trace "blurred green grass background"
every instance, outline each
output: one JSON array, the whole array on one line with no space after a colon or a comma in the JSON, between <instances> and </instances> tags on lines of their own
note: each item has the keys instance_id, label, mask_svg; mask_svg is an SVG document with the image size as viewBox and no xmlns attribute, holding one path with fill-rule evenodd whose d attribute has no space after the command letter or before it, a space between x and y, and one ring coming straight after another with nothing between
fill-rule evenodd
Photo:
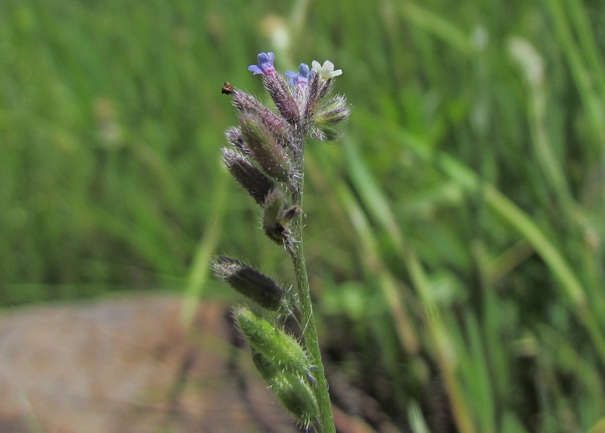
<instances>
[{"instance_id":1,"label":"blurred green grass background","mask_svg":"<svg viewBox=\"0 0 605 433\"><path fill-rule=\"evenodd\" d=\"M245 260L288 283L294 282L286 254L262 236L256 205L227 177L219 162L224 130L236 121L229 99L219 92L224 81L262 96L260 81L246 70L260 51L276 51L279 68L295 70L299 62L329 59L345 72L336 82L337 91L346 95L354 112L338 144L308 143L305 248L325 346L332 349L327 358L356 388L373 397L399 431L440 432L452 425L460 432L601 432L596 424L605 414L605 316L603 239L605 235L605 2L572 0L494 1L284 1L3 0L0 6L0 304L5 307L36 302L82 298L126 290L175 291L195 301L200 295L229 297L218 283L207 279L207 257L220 251Z\"/></svg>"}]
</instances>

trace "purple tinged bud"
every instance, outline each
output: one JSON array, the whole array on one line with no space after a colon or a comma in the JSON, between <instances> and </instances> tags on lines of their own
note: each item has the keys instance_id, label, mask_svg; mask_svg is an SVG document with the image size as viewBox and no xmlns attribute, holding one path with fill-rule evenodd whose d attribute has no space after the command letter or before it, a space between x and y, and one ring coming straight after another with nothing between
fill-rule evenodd
<instances>
[{"instance_id":1,"label":"purple tinged bud","mask_svg":"<svg viewBox=\"0 0 605 433\"><path fill-rule=\"evenodd\" d=\"M267 195L275 187L275 183L250 162L246 156L232 149L223 148L223 160L228 170L238 182L250 195L259 205L263 206Z\"/></svg>"},{"instance_id":2,"label":"purple tinged bud","mask_svg":"<svg viewBox=\"0 0 605 433\"><path fill-rule=\"evenodd\" d=\"M240 114L239 120L241 132L245 143L250 150L253 158L269 176L278 181L285 182L289 181L290 167L290 163L288 155L268 128L260 118L254 113L245 111Z\"/></svg>"},{"instance_id":3,"label":"purple tinged bud","mask_svg":"<svg viewBox=\"0 0 605 433\"><path fill-rule=\"evenodd\" d=\"M240 111L246 111L256 113L278 141L283 147L287 147L290 134L290 127L287 122L273 112L250 94L240 91L234 89L232 93L233 97L233 105Z\"/></svg>"},{"instance_id":4,"label":"purple tinged bud","mask_svg":"<svg viewBox=\"0 0 605 433\"><path fill-rule=\"evenodd\" d=\"M278 74L263 76L263 81L266 88L282 117L291 125L298 125L300 122L300 113L298 105L294 96L290 88L287 84L282 76Z\"/></svg>"},{"instance_id":5,"label":"purple tinged bud","mask_svg":"<svg viewBox=\"0 0 605 433\"><path fill-rule=\"evenodd\" d=\"M320 80L319 74L315 73L313 75L308 89L304 116L305 124L309 125L313 122L313 118L318 107L320 102L319 90L321 85Z\"/></svg>"},{"instance_id":6,"label":"purple tinged bud","mask_svg":"<svg viewBox=\"0 0 605 433\"><path fill-rule=\"evenodd\" d=\"M266 309L272 311L289 310L292 303L292 296L275 282L270 278L250 267L234 259L223 256L218 256L212 263L212 267L216 276L221 279L225 280L231 287L257 304Z\"/></svg>"},{"instance_id":7,"label":"purple tinged bud","mask_svg":"<svg viewBox=\"0 0 605 433\"><path fill-rule=\"evenodd\" d=\"M250 65L248 68L249 71L253 72L254 75L261 74L266 76L269 75L275 75L276 73L274 66L274 59L275 57L273 52L266 53L262 52L263 53L258 54L258 65Z\"/></svg>"}]
</instances>

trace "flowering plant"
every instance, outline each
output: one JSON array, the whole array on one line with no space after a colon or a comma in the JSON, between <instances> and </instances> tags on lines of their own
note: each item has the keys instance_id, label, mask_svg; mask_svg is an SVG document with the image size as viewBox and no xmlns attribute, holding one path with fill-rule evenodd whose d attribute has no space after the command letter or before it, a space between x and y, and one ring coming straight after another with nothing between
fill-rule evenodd
<instances>
[{"instance_id":1,"label":"flowering plant","mask_svg":"<svg viewBox=\"0 0 605 433\"><path fill-rule=\"evenodd\" d=\"M306 137L322 141L335 140L339 135L333 127L348 118L350 111L343 96L331 94L335 77L343 73L335 69L332 62L312 62L312 68L303 63L296 72L286 71L288 82L275 69L273 52L258 54L258 63L247 68L255 75L261 75L264 85L277 109L277 113L264 105L253 96L226 83L221 91L231 96L238 113L239 126L230 128L225 133L230 146L223 149L223 160L228 170L238 182L263 209L263 230L270 239L283 247L291 257L297 280L297 291L294 295L260 272L237 260L222 256L215 259L212 264L215 274L252 302L251 306L239 306L234 313L237 325L252 349L253 360L261 375L283 404L305 428L313 427L317 432L335 432L327 384L321 359L311 301L307 272L303 252L302 232L304 172L304 150ZM299 340L268 319L276 313L296 317L301 325L302 335Z\"/></svg>"}]
</instances>

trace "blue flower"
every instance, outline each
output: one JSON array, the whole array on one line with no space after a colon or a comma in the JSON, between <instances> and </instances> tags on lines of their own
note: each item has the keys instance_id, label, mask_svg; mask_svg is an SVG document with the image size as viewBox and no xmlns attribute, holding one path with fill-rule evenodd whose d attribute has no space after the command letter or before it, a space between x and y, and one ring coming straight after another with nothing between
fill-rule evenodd
<instances>
[{"instance_id":1,"label":"blue flower","mask_svg":"<svg viewBox=\"0 0 605 433\"><path fill-rule=\"evenodd\" d=\"M250 65L247 70L251 71L255 75L259 74L268 75L275 73L274 62L275 57L273 52L263 53L258 54L258 65Z\"/></svg>"},{"instance_id":2,"label":"blue flower","mask_svg":"<svg viewBox=\"0 0 605 433\"><path fill-rule=\"evenodd\" d=\"M307 84L309 80L310 70L309 66L307 64L301 63L299 67L299 72L297 73L290 71L286 71L286 75L289 79L288 84L292 86L303 86Z\"/></svg>"}]
</instances>

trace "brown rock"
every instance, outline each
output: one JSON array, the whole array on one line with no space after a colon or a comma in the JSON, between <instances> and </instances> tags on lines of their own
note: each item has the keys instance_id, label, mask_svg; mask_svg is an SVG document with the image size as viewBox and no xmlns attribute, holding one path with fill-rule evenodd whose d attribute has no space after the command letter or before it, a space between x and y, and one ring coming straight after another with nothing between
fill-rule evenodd
<instances>
[{"instance_id":1,"label":"brown rock","mask_svg":"<svg viewBox=\"0 0 605 433\"><path fill-rule=\"evenodd\" d=\"M15 433L41 431L48 433L103 433L210 432L214 433L263 432L295 432L299 430L267 389L252 365L249 354L231 344L237 341L226 307L207 302L199 308L193 328L185 329L180 320L181 298L173 296L141 295L75 304L37 306L13 310L0 315L0 433Z\"/></svg>"}]
</instances>

